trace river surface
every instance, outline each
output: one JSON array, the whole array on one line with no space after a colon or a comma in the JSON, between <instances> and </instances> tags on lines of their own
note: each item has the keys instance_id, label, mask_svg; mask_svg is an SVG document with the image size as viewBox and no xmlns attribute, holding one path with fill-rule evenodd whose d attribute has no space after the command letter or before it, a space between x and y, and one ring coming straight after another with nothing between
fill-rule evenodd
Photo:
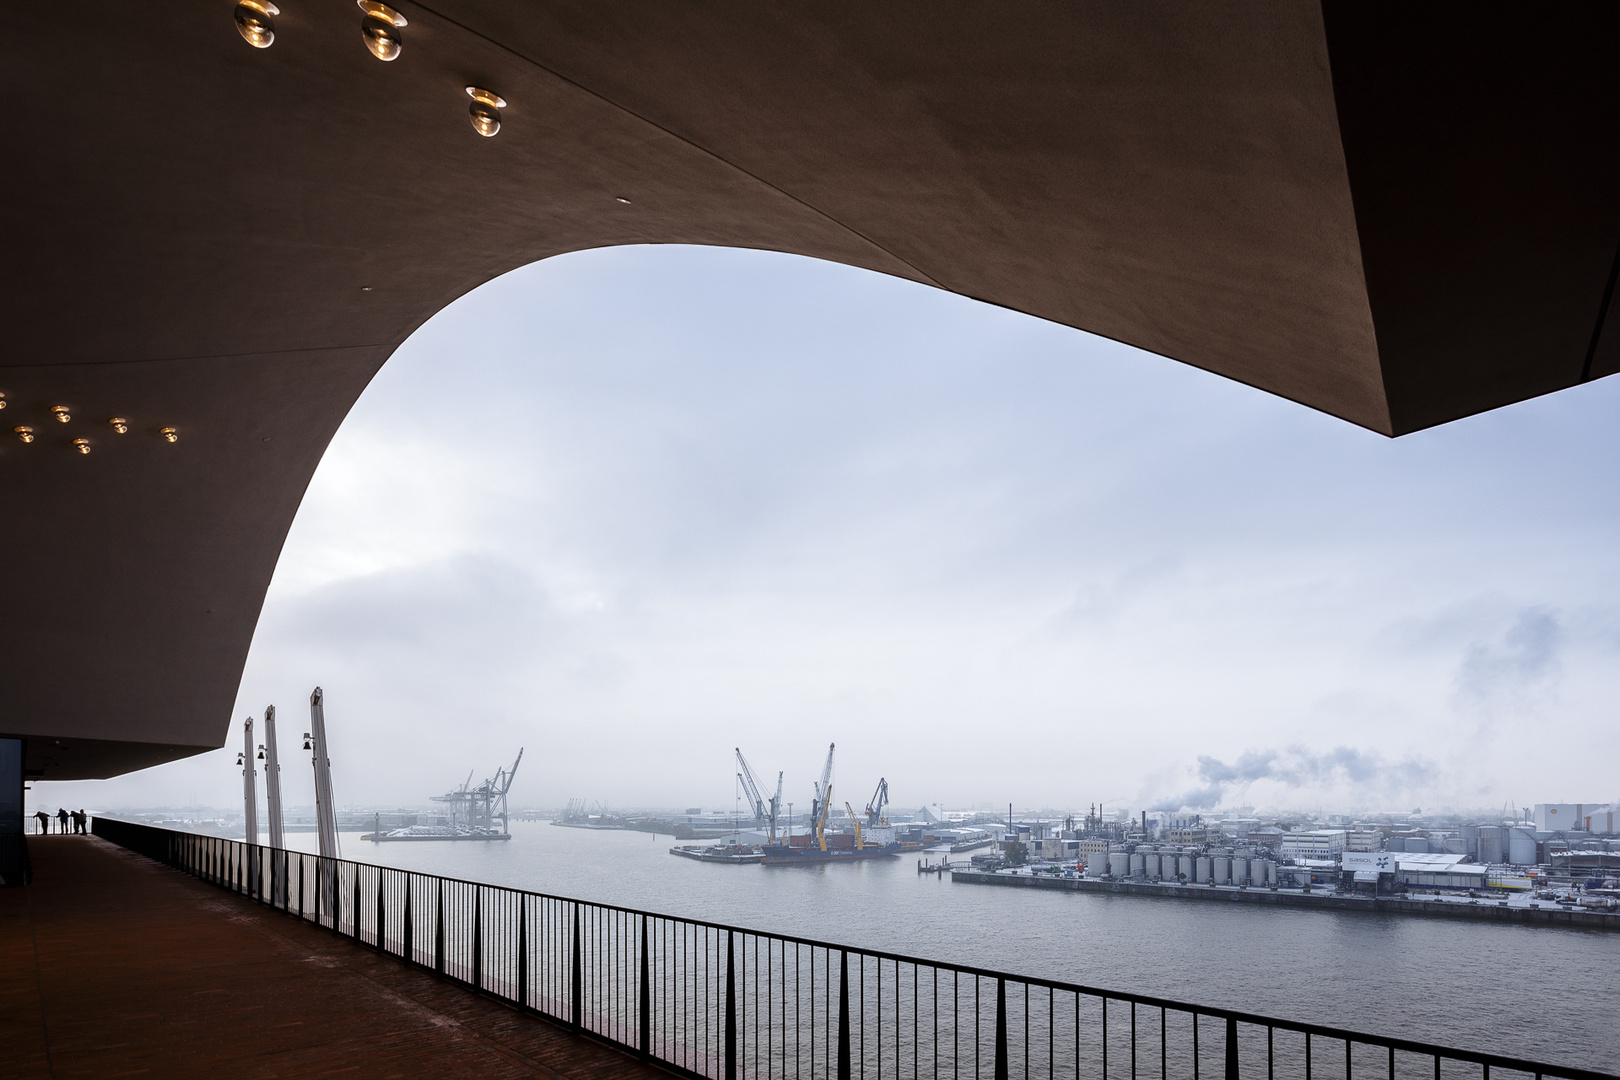
<instances>
[{"instance_id":1,"label":"river surface","mask_svg":"<svg viewBox=\"0 0 1620 1080\"><path fill-rule=\"evenodd\" d=\"M349 833L340 838L345 858L781 933L1429 1041L1620 1073L1620 934L1606 931L1491 924L1407 916L1362 914L956 884L947 877L917 875L915 857L807 867L735 866L700 863L670 855L671 837L633 832L579 830L542 823L513 823L513 840L503 843L368 843ZM289 835L289 848L314 851L313 834Z\"/></svg>"}]
</instances>

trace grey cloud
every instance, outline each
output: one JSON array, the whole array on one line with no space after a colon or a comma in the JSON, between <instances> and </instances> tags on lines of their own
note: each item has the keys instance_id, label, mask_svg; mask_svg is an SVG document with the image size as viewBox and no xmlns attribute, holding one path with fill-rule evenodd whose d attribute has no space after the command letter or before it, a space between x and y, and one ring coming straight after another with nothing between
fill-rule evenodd
<instances>
[{"instance_id":1,"label":"grey cloud","mask_svg":"<svg viewBox=\"0 0 1620 1080\"><path fill-rule=\"evenodd\" d=\"M1273 781L1295 790L1330 787L1347 782L1369 793L1392 796L1409 792L1433 780L1434 765L1414 756L1391 763L1377 753L1342 745L1318 754L1298 745L1282 750L1246 751L1230 764L1208 755L1199 756L1196 772L1201 786L1156 801L1149 809L1165 811L1210 809L1241 793L1256 781Z\"/></svg>"},{"instance_id":2,"label":"grey cloud","mask_svg":"<svg viewBox=\"0 0 1620 1080\"><path fill-rule=\"evenodd\" d=\"M1559 673L1559 656L1565 637L1559 612L1546 607L1529 607L1519 611L1512 624L1497 642L1475 641L1466 648L1454 680L1454 700L1460 705L1482 714L1487 723L1504 713L1525 711L1533 705L1536 696L1550 686Z\"/></svg>"}]
</instances>

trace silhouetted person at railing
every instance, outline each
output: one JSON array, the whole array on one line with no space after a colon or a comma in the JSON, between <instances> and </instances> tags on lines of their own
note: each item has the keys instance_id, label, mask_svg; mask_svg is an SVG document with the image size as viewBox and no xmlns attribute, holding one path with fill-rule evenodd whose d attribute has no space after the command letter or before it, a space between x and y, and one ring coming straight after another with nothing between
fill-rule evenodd
<instances>
[{"instance_id":1,"label":"silhouetted person at railing","mask_svg":"<svg viewBox=\"0 0 1620 1080\"><path fill-rule=\"evenodd\" d=\"M42 810L35 813L37 833L49 834L50 830L50 816Z\"/></svg>"},{"instance_id":2,"label":"silhouetted person at railing","mask_svg":"<svg viewBox=\"0 0 1620 1080\"><path fill-rule=\"evenodd\" d=\"M57 815L60 825L60 832L64 834L68 833L69 815L68 811L64 808L60 808Z\"/></svg>"},{"instance_id":3,"label":"silhouetted person at railing","mask_svg":"<svg viewBox=\"0 0 1620 1080\"><path fill-rule=\"evenodd\" d=\"M74 833L77 835L87 835L87 814L85 810L81 809L72 813Z\"/></svg>"}]
</instances>

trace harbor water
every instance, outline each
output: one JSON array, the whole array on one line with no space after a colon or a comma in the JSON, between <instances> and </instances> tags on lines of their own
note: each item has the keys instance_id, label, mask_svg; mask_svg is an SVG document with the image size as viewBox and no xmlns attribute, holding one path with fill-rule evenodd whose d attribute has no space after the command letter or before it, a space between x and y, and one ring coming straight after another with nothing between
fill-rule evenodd
<instances>
[{"instance_id":1,"label":"harbor water","mask_svg":"<svg viewBox=\"0 0 1620 1080\"><path fill-rule=\"evenodd\" d=\"M716 865L671 856L669 836L514 822L511 842L374 844L345 833L340 839L345 858L775 932L1209 1004L1620 1073L1620 933L1080 893L1003 889L952 883L948 876L916 874L916 857L810 866ZM314 851L313 835L289 836L289 847Z\"/></svg>"}]
</instances>

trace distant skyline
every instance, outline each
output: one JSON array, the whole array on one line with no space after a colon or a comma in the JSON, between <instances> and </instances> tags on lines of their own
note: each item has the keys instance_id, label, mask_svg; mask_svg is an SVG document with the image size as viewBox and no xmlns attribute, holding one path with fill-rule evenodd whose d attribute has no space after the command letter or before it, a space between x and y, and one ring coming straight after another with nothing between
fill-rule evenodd
<instances>
[{"instance_id":1,"label":"distant skyline","mask_svg":"<svg viewBox=\"0 0 1620 1080\"><path fill-rule=\"evenodd\" d=\"M308 803L307 698L323 685L339 803L416 803L526 752L513 805L560 805L573 796L623 805L729 805L736 744L802 808L829 741L839 743L834 801L862 803L885 775L897 805L1191 806L1476 807L1618 797L1620 668L1619 380L1609 379L1393 441L1162 357L907 282L789 255L720 249L645 246L578 253L517 270L457 301L418 331L379 374L334 440L305 498L266 601L224 750L110 781L40 785L40 805L235 804L241 718L277 704L287 801Z\"/></svg>"}]
</instances>

